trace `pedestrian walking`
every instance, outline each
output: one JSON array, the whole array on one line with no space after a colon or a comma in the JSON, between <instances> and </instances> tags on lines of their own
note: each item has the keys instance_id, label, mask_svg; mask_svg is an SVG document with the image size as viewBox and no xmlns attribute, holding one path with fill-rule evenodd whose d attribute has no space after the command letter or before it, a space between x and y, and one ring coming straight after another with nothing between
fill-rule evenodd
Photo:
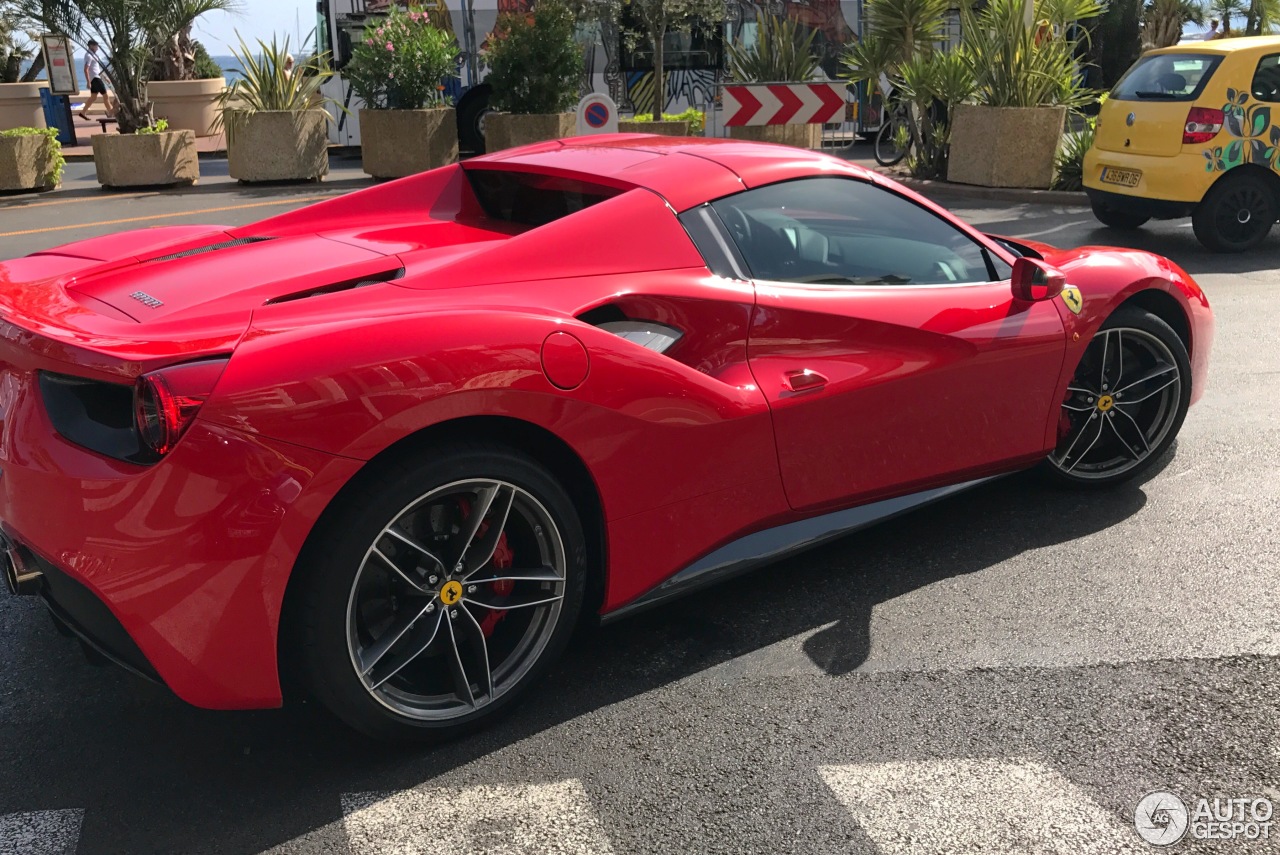
<instances>
[{"instance_id":1,"label":"pedestrian walking","mask_svg":"<svg viewBox=\"0 0 1280 855\"><path fill-rule=\"evenodd\" d=\"M1219 21L1217 19L1213 19L1210 24L1210 28L1205 36L1205 40L1211 40L1218 39L1223 37L1223 33L1218 29L1219 25Z\"/></svg>"},{"instance_id":2,"label":"pedestrian walking","mask_svg":"<svg viewBox=\"0 0 1280 855\"><path fill-rule=\"evenodd\" d=\"M83 66L84 75L89 85L90 97L81 110L79 114L82 119L89 121L87 110L93 106L99 95L103 96L103 101L108 117L115 117L115 105L106 84L111 80L104 70L98 54L99 45L96 41L91 39L86 45L87 49Z\"/></svg>"}]
</instances>

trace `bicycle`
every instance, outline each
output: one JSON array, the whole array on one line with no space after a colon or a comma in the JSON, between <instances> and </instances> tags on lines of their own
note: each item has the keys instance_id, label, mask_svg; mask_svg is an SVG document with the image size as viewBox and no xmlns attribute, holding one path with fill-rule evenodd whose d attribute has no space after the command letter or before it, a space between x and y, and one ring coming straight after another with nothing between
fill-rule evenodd
<instances>
[{"instance_id":1,"label":"bicycle","mask_svg":"<svg viewBox=\"0 0 1280 855\"><path fill-rule=\"evenodd\" d=\"M896 165L909 154L917 137L915 122L910 102L902 99L894 99L891 106L886 110L883 120L874 140L874 156L877 163L882 166L888 167Z\"/></svg>"}]
</instances>

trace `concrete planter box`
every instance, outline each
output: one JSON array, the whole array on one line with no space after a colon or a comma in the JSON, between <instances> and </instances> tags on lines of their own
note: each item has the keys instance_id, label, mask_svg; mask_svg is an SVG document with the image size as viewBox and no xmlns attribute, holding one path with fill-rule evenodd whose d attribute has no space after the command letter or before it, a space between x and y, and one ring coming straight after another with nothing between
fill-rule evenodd
<instances>
[{"instance_id":1,"label":"concrete planter box","mask_svg":"<svg viewBox=\"0 0 1280 855\"><path fill-rule=\"evenodd\" d=\"M50 182L49 177L53 170L53 162L56 143L40 133L13 137L0 137L0 191L35 190L53 189L54 185Z\"/></svg>"},{"instance_id":2,"label":"concrete planter box","mask_svg":"<svg viewBox=\"0 0 1280 855\"><path fill-rule=\"evenodd\" d=\"M167 119L170 130L191 130L197 136L210 136L216 133L214 126L218 115L217 100L226 87L223 78L182 81L151 81L147 88L148 96L153 103L155 117Z\"/></svg>"},{"instance_id":3,"label":"concrete planter box","mask_svg":"<svg viewBox=\"0 0 1280 855\"><path fill-rule=\"evenodd\" d=\"M21 127L45 128L46 124L39 90L48 84L46 82L0 84L0 131Z\"/></svg>"},{"instance_id":4,"label":"concrete planter box","mask_svg":"<svg viewBox=\"0 0 1280 855\"><path fill-rule=\"evenodd\" d=\"M545 141L575 136L578 130L575 113L541 114L519 114L495 112L487 116L485 123L485 147L488 152Z\"/></svg>"},{"instance_id":5,"label":"concrete planter box","mask_svg":"<svg viewBox=\"0 0 1280 855\"><path fill-rule=\"evenodd\" d=\"M1047 189L1052 185L1055 170L1054 161L1061 138L1067 111L1064 107L1000 108L959 104L954 110L951 120L947 181L989 187Z\"/></svg>"},{"instance_id":6,"label":"concrete planter box","mask_svg":"<svg viewBox=\"0 0 1280 855\"><path fill-rule=\"evenodd\" d=\"M363 168L366 173L379 179L403 177L456 162L458 158L458 136L455 110L450 108L411 110L378 110L362 109L359 114Z\"/></svg>"},{"instance_id":7,"label":"concrete planter box","mask_svg":"<svg viewBox=\"0 0 1280 855\"><path fill-rule=\"evenodd\" d=\"M690 122L686 120L672 121L645 122L620 120L618 129L620 133L641 133L680 137L688 137L690 132Z\"/></svg>"},{"instance_id":8,"label":"concrete planter box","mask_svg":"<svg viewBox=\"0 0 1280 855\"><path fill-rule=\"evenodd\" d=\"M327 124L330 116L323 110L313 109L299 112L277 111L228 111L226 122L228 130L228 164L230 177L246 182L292 181L319 181L329 171Z\"/></svg>"},{"instance_id":9,"label":"concrete planter box","mask_svg":"<svg viewBox=\"0 0 1280 855\"><path fill-rule=\"evenodd\" d=\"M822 145L822 124L797 124L793 125L736 126L729 127L729 136L733 139L750 141L775 143L808 149L820 149Z\"/></svg>"},{"instance_id":10,"label":"concrete planter box","mask_svg":"<svg viewBox=\"0 0 1280 855\"><path fill-rule=\"evenodd\" d=\"M125 187L193 184L200 178L194 132L187 130L152 134L97 134L91 137L94 160L99 183L107 187Z\"/></svg>"}]
</instances>

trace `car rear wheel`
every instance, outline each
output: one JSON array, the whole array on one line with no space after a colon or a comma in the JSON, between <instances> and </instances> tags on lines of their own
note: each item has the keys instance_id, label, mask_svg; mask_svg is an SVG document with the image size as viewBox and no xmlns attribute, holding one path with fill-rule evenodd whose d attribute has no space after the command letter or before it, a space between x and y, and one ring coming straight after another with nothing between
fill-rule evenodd
<instances>
[{"instance_id":1,"label":"car rear wheel","mask_svg":"<svg viewBox=\"0 0 1280 855\"><path fill-rule=\"evenodd\" d=\"M313 693L346 723L375 738L418 741L450 737L485 724L510 707L547 669L566 644L581 609L585 580L585 544L573 502L549 472L533 460L498 446L461 445L435 449L432 453L380 471L349 497L310 550L302 615L304 668Z\"/></svg>"},{"instance_id":2,"label":"car rear wheel","mask_svg":"<svg viewBox=\"0 0 1280 855\"><path fill-rule=\"evenodd\" d=\"M1057 482L1082 487L1105 487L1135 478L1156 463L1171 446L1185 418L1191 396L1191 369L1186 347L1170 326L1158 316L1137 307L1123 307L1111 316L1096 333L1080 361L1060 409L1058 445L1046 461L1045 469Z\"/></svg>"},{"instance_id":3,"label":"car rear wheel","mask_svg":"<svg viewBox=\"0 0 1280 855\"><path fill-rule=\"evenodd\" d=\"M1149 221L1149 217L1119 211L1109 207L1105 203L1098 200L1091 200L1091 205L1094 216L1099 222L1108 227L1119 230L1136 230Z\"/></svg>"},{"instance_id":4,"label":"car rear wheel","mask_svg":"<svg viewBox=\"0 0 1280 855\"><path fill-rule=\"evenodd\" d=\"M1193 214L1194 233L1200 242L1211 251L1226 253L1247 251L1257 246L1266 238L1277 219L1277 202L1274 191L1255 175L1237 174L1224 176L1210 189Z\"/></svg>"}]
</instances>

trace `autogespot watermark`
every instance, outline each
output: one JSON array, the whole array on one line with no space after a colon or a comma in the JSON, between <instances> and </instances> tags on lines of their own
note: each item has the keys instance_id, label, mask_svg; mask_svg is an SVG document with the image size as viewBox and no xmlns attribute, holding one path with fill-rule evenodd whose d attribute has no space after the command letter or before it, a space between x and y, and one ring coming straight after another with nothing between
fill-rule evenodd
<instances>
[{"instance_id":1,"label":"autogespot watermark","mask_svg":"<svg viewBox=\"0 0 1280 855\"><path fill-rule=\"evenodd\" d=\"M1188 836L1197 840L1204 840L1271 839L1273 804L1269 799L1260 797L1231 798L1219 797L1198 797L1191 800L1191 807L1178 796L1168 792L1153 792L1144 797L1137 805L1134 820L1137 831L1146 842L1158 846L1173 845Z\"/></svg>"}]
</instances>

